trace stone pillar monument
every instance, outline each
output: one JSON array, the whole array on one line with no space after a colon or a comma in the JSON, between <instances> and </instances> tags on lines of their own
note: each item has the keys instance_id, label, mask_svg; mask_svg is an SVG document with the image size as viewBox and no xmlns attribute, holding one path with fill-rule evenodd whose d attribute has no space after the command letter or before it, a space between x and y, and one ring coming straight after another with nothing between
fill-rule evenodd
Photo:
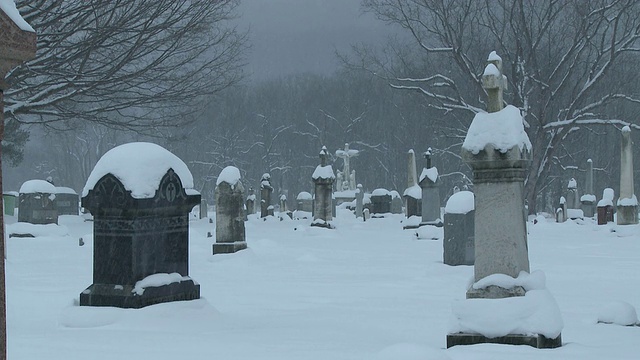
<instances>
[{"instance_id":1,"label":"stone pillar monument","mask_svg":"<svg viewBox=\"0 0 640 360\"><path fill-rule=\"evenodd\" d=\"M0 8L0 141L4 140L4 91L8 89L8 83L4 80L7 74L10 70L26 61L34 58L36 54L36 34L33 28L22 18L17 10L8 13ZM0 259L3 259L0 268L0 360L6 359L6 312L5 269L4 260L6 256L5 251L4 228L4 211L0 211ZM0 193L2 189L2 184L1 159L0 162ZM6 6L15 6L13 2L9 1ZM0 210L4 206L0 204ZM1 158L1 147L0 149L0 160Z\"/></svg>"},{"instance_id":2,"label":"stone pillar monument","mask_svg":"<svg viewBox=\"0 0 640 360\"><path fill-rule=\"evenodd\" d=\"M330 222L332 219L332 189L335 176L331 165L327 165L327 149L323 146L320 152L320 165L317 166L312 176L315 187L315 197L313 217L314 219L311 225L319 227L332 228Z\"/></svg>"},{"instance_id":3,"label":"stone pillar monument","mask_svg":"<svg viewBox=\"0 0 640 360\"><path fill-rule=\"evenodd\" d=\"M584 193L580 198L581 207L583 211L584 216L592 218L595 214L596 195L594 195L593 184L593 163L591 159L587 159L587 164L585 184L585 189Z\"/></svg>"},{"instance_id":4,"label":"stone pillar monument","mask_svg":"<svg viewBox=\"0 0 640 360\"><path fill-rule=\"evenodd\" d=\"M363 208L364 194L364 190L362 184L358 184L357 186L356 193L356 203L355 214L356 218L362 217L363 215Z\"/></svg>"},{"instance_id":5,"label":"stone pillar monument","mask_svg":"<svg viewBox=\"0 0 640 360\"><path fill-rule=\"evenodd\" d=\"M631 135L631 130L629 126L622 127L621 151L620 188L620 194L617 203L617 225L623 225L638 224L638 202L634 192L633 165L633 159Z\"/></svg>"},{"instance_id":6,"label":"stone pillar monument","mask_svg":"<svg viewBox=\"0 0 640 360\"><path fill-rule=\"evenodd\" d=\"M230 166L226 166L222 171L218 177L215 194L216 198L216 241L213 245L213 255L223 253L233 253L247 248L245 237L244 211L243 207L244 199L244 190L240 176L240 172L236 167Z\"/></svg>"},{"instance_id":7,"label":"stone pillar monument","mask_svg":"<svg viewBox=\"0 0 640 360\"><path fill-rule=\"evenodd\" d=\"M264 218L270 215L274 215L273 207L271 204L271 193L273 192L273 188L270 182L270 173L266 173L262 175L260 187L261 187L261 218Z\"/></svg>"},{"instance_id":8,"label":"stone pillar monument","mask_svg":"<svg viewBox=\"0 0 640 360\"><path fill-rule=\"evenodd\" d=\"M474 283L467 290L466 299L454 307L455 326L452 333L447 336L447 347L481 343L526 344L538 347L557 347L561 345L560 330L555 329L542 335L536 330L521 329L517 334L506 330L502 336L484 336L482 330L470 330L462 324L475 314L455 310L486 304L487 299L496 299L524 296L529 289L514 281L507 283L491 280L496 277L517 278L522 275L529 276L529 264L525 215L523 211L524 203L524 181L531 158L532 146L525 132L520 110L510 105L503 109L502 91L507 87L506 77L502 73L502 59L492 51L482 78L482 84L488 95L488 113L477 113L471 124L462 147L462 159L472 167L474 182L475 208L474 230L475 236L475 252ZM493 322L486 313L480 322L490 328ZM547 306L540 305L537 311L546 312ZM554 308L548 316L554 316L560 312Z\"/></svg>"},{"instance_id":9,"label":"stone pillar monument","mask_svg":"<svg viewBox=\"0 0 640 360\"><path fill-rule=\"evenodd\" d=\"M415 153L413 149L408 150L408 168L407 187L404 192L406 215L408 218L412 216L421 216L422 212L421 207L422 191L418 183Z\"/></svg>"},{"instance_id":10,"label":"stone pillar monument","mask_svg":"<svg viewBox=\"0 0 640 360\"><path fill-rule=\"evenodd\" d=\"M254 214L255 212L255 204L256 198L255 191L253 187L250 187L248 191L248 195L245 202L246 211L247 215Z\"/></svg>"},{"instance_id":11,"label":"stone pillar monument","mask_svg":"<svg viewBox=\"0 0 640 360\"><path fill-rule=\"evenodd\" d=\"M437 168L431 165L432 148L428 148L424 155L427 161L427 165L422 172L419 179L419 185L422 191L422 220L419 226L428 225L434 225L439 227L443 225L440 212L440 200L438 178L438 172Z\"/></svg>"}]
</instances>

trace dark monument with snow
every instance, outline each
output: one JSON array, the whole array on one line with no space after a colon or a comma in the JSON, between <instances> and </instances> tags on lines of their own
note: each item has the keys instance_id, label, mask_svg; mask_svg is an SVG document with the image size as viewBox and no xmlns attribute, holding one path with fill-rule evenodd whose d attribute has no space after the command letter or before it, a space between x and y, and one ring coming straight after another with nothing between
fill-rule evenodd
<instances>
[{"instance_id":1,"label":"dark monument with snow","mask_svg":"<svg viewBox=\"0 0 640 360\"><path fill-rule=\"evenodd\" d=\"M432 149L428 147L428 150L424 153L427 163L426 167L422 171L418 183L422 191L422 220L419 226L428 225L432 225L440 227L443 225L440 210L440 199L438 178L439 176L437 168L431 164Z\"/></svg>"},{"instance_id":2,"label":"dark monument with snow","mask_svg":"<svg viewBox=\"0 0 640 360\"><path fill-rule=\"evenodd\" d=\"M79 215L79 197L77 193L72 189L68 187L62 187L58 186L60 187L55 187L56 193L55 203L58 215Z\"/></svg>"},{"instance_id":3,"label":"dark monument with snow","mask_svg":"<svg viewBox=\"0 0 640 360\"><path fill-rule=\"evenodd\" d=\"M503 109L502 91L507 86L507 79L502 73L502 59L492 51L482 77L482 84L488 95L488 113L478 113L473 119L462 147L462 159L472 167L474 180L475 210L475 252L474 283L467 289L466 300L456 300L452 306L453 313L451 331L447 336L447 347L483 343L514 344L530 345L539 348L553 348L561 346L562 319L560 311L552 296L545 288L544 274L537 272L530 274L524 206L524 181L531 158L532 147L524 128L523 120L520 110L510 105ZM507 324L496 331L496 323Z\"/></svg>"},{"instance_id":4,"label":"dark monument with snow","mask_svg":"<svg viewBox=\"0 0 640 360\"><path fill-rule=\"evenodd\" d=\"M327 149L323 146L319 154L320 160L320 165L318 165L312 175L312 179L314 183L315 196L312 226L328 228L332 228L330 223L332 219L333 207L332 202L333 184L335 180L335 175L333 171L332 166L327 164Z\"/></svg>"},{"instance_id":5,"label":"dark monument with snow","mask_svg":"<svg viewBox=\"0 0 640 360\"><path fill-rule=\"evenodd\" d=\"M189 277L189 214L193 207L200 203L201 195L193 189L193 178L186 165L179 158L160 146L149 143L129 143L110 150L99 160L89 177L83 191L82 206L91 212L94 218L93 284L80 294L80 306L109 306L125 308L138 308L164 302L198 299L200 295L200 286Z\"/></svg>"},{"instance_id":6,"label":"dark monument with snow","mask_svg":"<svg viewBox=\"0 0 640 360\"><path fill-rule=\"evenodd\" d=\"M245 240L244 207L244 189L240 179L240 172L236 167L228 166L222 170L218 177L217 181L215 194L216 198L216 241L213 245L213 254L232 253L248 248Z\"/></svg>"},{"instance_id":7,"label":"dark monument with snow","mask_svg":"<svg viewBox=\"0 0 640 360\"><path fill-rule=\"evenodd\" d=\"M58 212L56 206L56 187L45 180L39 180L29 180L23 183L19 191L18 214L18 221L34 224L58 224Z\"/></svg>"},{"instance_id":8,"label":"dark monument with snow","mask_svg":"<svg viewBox=\"0 0 640 360\"><path fill-rule=\"evenodd\" d=\"M261 192L260 208L261 210L261 218L265 218L265 217L274 215L274 209L271 203L271 195L273 191L273 188L271 184L271 177L269 173L264 173L261 178L260 186Z\"/></svg>"}]
</instances>

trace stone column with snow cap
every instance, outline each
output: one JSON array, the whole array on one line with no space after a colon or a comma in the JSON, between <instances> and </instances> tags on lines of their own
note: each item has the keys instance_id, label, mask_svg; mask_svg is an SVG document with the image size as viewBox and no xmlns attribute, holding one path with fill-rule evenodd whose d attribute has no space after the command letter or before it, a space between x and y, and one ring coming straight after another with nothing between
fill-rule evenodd
<instances>
[{"instance_id":1,"label":"stone column with snow cap","mask_svg":"<svg viewBox=\"0 0 640 360\"><path fill-rule=\"evenodd\" d=\"M580 198L581 208L583 212L584 216L591 218L595 215L595 211L596 197L594 193L593 184L593 163L592 159L588 159L587 164L585 184L585 189L584 193Z\"/></svg>"},{"instance_id":2,"label":"stone column with snow cap","mask_svg":"<svg viewBox=\"0 0 640 360\"><path fill-rule=\"evenodd\" d=\"M260 186L261 190L261 218L264 218L268 216L273 216L274 214L273 206L271 204L271 195L273 191L273 187L271 185L271 178L269 173L264 173L261 178Z\"/></svg>"},{"instance_id":3,"label":"stone column with snow cap","mask_svg":"<svg viewBox=\"0 0 640 360\"><path fill-rule=\"evenodd\" d=\"M363 210L364 190L362 184L358 184L357 186L356 193L356 203L355 212L356 218L362 217L363 215Z\"/></svg>"},{"instance_id":4,"label":"stone column with snow cap","mask_svg":"<svg viewBox=\"0 0 640 360\"><path fill-rule=\"evenodd\" d=\"M235 166L227 166L221 172L218 177L216 184L215 196L216 200L216 241L213 245L213 254L229 253L233 253L247 248L245 237L244 210L244 189L241 181L240 171Z\"/></svg>"},{"instance_id":5,"label":"stone column with snow cap","mask_svg":"<svg viewBox=\"0 0 640 360\"><path fill-rule=\"evenodd\" d=\"M409 218L413 216L421 216L422 212L421 206L422 192L418 182L415 153L413 149L408 150L408 168L407 187L403 194L405 201L406 216Z\"/></svg>"},{"instance_id":6,"label":"stone column with snow cap","mask_svg":"<svg viewBox=\"0 0 640 360\"><path fill-rule=\"evenodd\" d=\"M621 149L620 188L620 194L617 203L617 225L623 225L638 224L638 202L634 192L633 165L633 159L631 135L631 130L629 126L622 127Z\"/></svg>"},{"instance_id":7,"label":"stone column with snow cap","mask_svg":"<svg viewBox=\"0 0 640 360\"><path fill-rule=\"evenodd\" d=\"M331 165L327 165L327 150L325 146L323 146L319 154L320 160L320 165L318 165L312 175L312 179L314 183L315 197L312 226L328 228L332 228L330 222L332 219L332 195L333 183L335 180L335 175Z\"/></svg>"},{"instance_id":8,"label":"stone column with snow cap","mask_svg":"<svg viewBox=\"0 0 640 360\"><path fill-rule=\"evenodd\" d=\"M82 206L93 214L94 253L93 258L93 284L80 294L80 306L109 306L125 308L138 308L162 302L196 299L200 298L200 286L189 277L189 214L194 206L200 203L201 195L193 189L193 177L185 163L167 150L156 144L140 142L121 145L105 153L96 164L87 181L82 193Z\"/></svg>"},{"instance_id":9,"label":"stone column with snow cap","mask_svg":"<svg viewBox=\"0 0 640 360\"><path fill-rule=\"evenodd\" d=\"M432 148L428 148L424 155L427 161L427 166L423 169L419 179L419 185L421 189L422 201L422 220L419 226L428 225L442 226L443 224L441 217L440 204L440 199L438 177L438 171L436 167L431 165Z\"/></svg>"},{"instance_id":10,"label":"stone column with snow cap","mask_svg":"<svg viewBox=\"0 0 640 360\"><path fill-rule=\"evenodd\" d=\"M506 78L502 73L501 59L492 51L482 78L482 83L488 95L488 113L477 113L470 126L462 147L462 159L472 167L474 180L475 210L474 228L475 248L474 282L467 290L466 299L454 302L451 332L447 337L447 347L483 343L525 344L540 348L561 347L562 319L557 305L544 286L544 273L536 276L529 273L526 221L524 211L524 181L531 159L532 146L524 129L524 122L520 110L510 105L503 108L502 92L506 85ZM553 320L543 326L532 328L529 324L536 321L524 319L527 311L543 318ZM505 319L510 325L496 333L494 323L497 318ZM506 310L497 315L495 310L508 303L521 309L513 312Z\"/></svg>"},{"instance_id":11,"label":"stone column with snow cap","mask_svg":"<svg viewBox=\"0 0 640 360\"><path fill-rule=\"evenodd\" d=\"M245 202L246 209L247 215L254 214L255 212L255 203L256 199L255 190L251 186L248 191L248 195Z\"/></svg>"}]
</instances>

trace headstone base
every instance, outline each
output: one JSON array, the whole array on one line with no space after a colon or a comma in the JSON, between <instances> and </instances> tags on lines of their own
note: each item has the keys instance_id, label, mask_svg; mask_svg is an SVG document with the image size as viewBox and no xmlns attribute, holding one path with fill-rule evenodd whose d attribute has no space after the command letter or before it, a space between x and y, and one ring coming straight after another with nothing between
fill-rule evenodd
<instances>
[{"instance_id":1,"label":"headstone base","mask_svg":"<svg viewBox=\"0 0 640 360\"><path fill-rule=\"evenodd\" d=\"M218 254L225 254L234 253L247 248L247 244L243 241L237 241L239 242L227 243L213 243L213 255Z\"/></svg>"},{"instance_id":2,"label":"headstone base","mask_svg":"<svg viewBox=\"0 0 640 360\"><path fill-rule=\"evenodd\" d=\"M439 219L435 221L421 222L419 225L419 227L430 225L429 226L443 227L444 225L444 223Z\"/></svg>"},{"instance_id":3,"label":"headstone base","mask_svg":"<svg viewBox=\"0 0 640 360\"><path fill-rule=\"evenodd\" d=\"M157 287L149 287L145 289L142 295L133 292L134 286L130 285L102 284L93 284L80 294L80 306L95 306L100 307L104 306L124 308L132 308L137 309L156 304L175 301L194 300L200 298L200 285L191 280L183 280L183 281Z\"/></svg>"},{"instance_id":4,"label":"headstone base","mask_svg":"<svg viewBox=\"0 0 640 360\"><path fill-rule=\"evenodd\" d=\"M517 286L507 289L495 285L491 285L484 288L479 289L475 289L471 288L467 291L466 296L467 299L500 299L504 298L520 296L524 296L526 292L522 286Z\"/></svg>"},{"instance_id":5,"label":"headstone base","mask_svg":"<svg viewBox=\"0 0 640 360\"><path fill-rule=\"evenodd\" d=\"M528 345L540 349L548 349L561 347L562 345L561 335L553 339L550 339L542 335L538 334L529 335L511 334L502 337L490 338L479 334L461 333L447 334L447 348L458 345L469 345L489 343L495 344L516 345Z\"/></svg>"},{"instance_id":6,"label":"headstone base","mask_svg":"<svg viewBox=\"0 0 640 360\"><path fill-rule=\"evenodd\" d=\"M618 205L617 210L617 225L625 225L638 224L638 206L634 205L628 206Z\"/></svg>"}]
</instances>

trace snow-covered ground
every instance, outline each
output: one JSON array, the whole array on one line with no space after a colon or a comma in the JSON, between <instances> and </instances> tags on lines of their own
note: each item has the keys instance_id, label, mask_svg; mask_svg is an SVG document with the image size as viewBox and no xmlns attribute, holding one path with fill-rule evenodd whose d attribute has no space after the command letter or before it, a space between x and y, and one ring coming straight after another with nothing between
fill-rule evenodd
<instances>
[{"instance_id":1,"label":"snow-covered ground","mask_svg":"<svg viewBox=\"0 0 640 360\"><path fill-rule=\"evenodd\" d=\"M564 317L563 348L539 350L526 346L490 345L458 346L445 350L453 302L463 298L474 268L467 266L452 267L442 264L442 230L430 231L428 238L440 236L439 240L417 239L415 230L402 230L402 215L362 222L345 210L339 210L334 230L309 227L311 220L260 220L254 216L246 223L248 249L234 254L210 255L213 239L206 236L215 229L206 219L191 221L190 250L190 276L201 284L201 300L156 305L137 310L112 308L78 307L79 295L92 281L92 250L91 223L73 215L59 218L69 234L8 239L7 279L8 357L12 359L244 359L494 359L637 359L640 352L640 327L597 323L598 318L614 319L632 306L640 310L640 226L597 226L592 221L557 223L538 217L538 223L528 222L531 269L544 271L547 287L556 300ZM83 237L86 244L79 247L78 238ZM9 224L16 221L14 217L6 217Z\"/></svg>"}]
</instances>

